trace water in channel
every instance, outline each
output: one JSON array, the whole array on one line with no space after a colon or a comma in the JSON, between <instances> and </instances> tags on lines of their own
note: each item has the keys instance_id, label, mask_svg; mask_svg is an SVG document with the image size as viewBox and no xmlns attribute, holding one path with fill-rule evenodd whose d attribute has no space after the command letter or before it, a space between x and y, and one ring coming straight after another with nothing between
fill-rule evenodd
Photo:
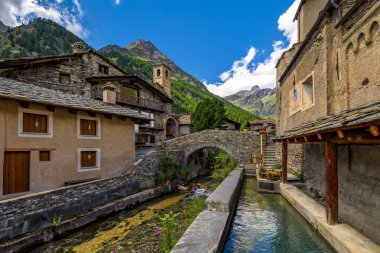
<instances>
[{"instance_id":1,"label":"water in channel","mask_svg":"<svg viewBox=\"0 0 380 253\"><path fill-rule=\"evenodd\" d=\"M235 217L230 231L228 237L224 252L227 253L246 253L250 252L269 253L325 253L334 252L327 243L281 195L277 194L258 194L257 189L256 178L247 178L244 182Z\"/></svg>"}]
</instances>

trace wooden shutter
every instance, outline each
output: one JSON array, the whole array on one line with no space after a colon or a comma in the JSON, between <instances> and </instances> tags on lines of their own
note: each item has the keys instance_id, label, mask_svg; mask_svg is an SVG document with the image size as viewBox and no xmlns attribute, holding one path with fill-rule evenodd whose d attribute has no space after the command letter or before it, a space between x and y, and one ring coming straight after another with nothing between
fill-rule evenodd
<instances>
[{"instance_id":1,"label":"wooden shutter","mask_svg":"<svg viewBox=\"0 0 380 253\"><path fill-rule=\"evenodd\" d=\"M95 151L81 151L81 167L96 167L96 156L97 152Z\"/></svg>"},{"instance_id":2,"label":"wooden shutter","mask_svg":"<svg viewBox=\"0 0 380 253\"><path fill-rule=\"evenodd\" d=\"M80 135L96 136L97 134L97 122L96 120L92 120L80 119Z\"/></svg>"},{"instance_id":3,"label":"wooden shutter","mask_svg":"<svg viewBox=\"0 0 380 253\"><path fill-rule=\"evenodd\" d=\"M50 151L39 151L39 160L42 161L50 161Z\"/></svg>"},{"instance_id":4,"label":"wooden shutter","mask_svg":"<svg viewBox=\"0 0 380 253\"><path fill-rule=\"evenodd\" d=\"M48 116L46 115L35 114L29 113L23 113L23 132L38 133L48 133Z\"/></svg>"}]
</instances>

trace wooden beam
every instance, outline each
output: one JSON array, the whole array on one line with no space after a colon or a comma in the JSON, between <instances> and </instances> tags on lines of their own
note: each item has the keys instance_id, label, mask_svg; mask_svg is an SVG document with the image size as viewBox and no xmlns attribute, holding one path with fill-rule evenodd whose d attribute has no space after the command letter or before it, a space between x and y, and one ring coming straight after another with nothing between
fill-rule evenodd
<instances>
[{"instance_id":1,"label":"wooden beam","mask_svg":"<svg viewBox=\"0 0 380 253\"><path fill-rule=\"evenodd\" d=\"M306 136L304 136L304 141L307 142L308 142L308 140Z\"/></svg>"},{"instance_id":2,"label":"wooden beam","mask_svg":"<svg viewBox=\"0 0 380 253\"><path fill-rule=\"evenodd\" d=\"M318 139L321 140L322 140L322 135L318 133L317 136Z\"/></svg>"},{"instance_id":3,"label":"wooden beam","mask_svg":"<svg viewBox=\"0 0 380 253\"><path fill-rule=\"evenodd\" d=\"M380 134L378 127L376 125L372 125L372 127L371 125L369 129L371 133L371 134L376 137L378 137Z\"/></svg>"},{"instance_id":4,"label":"wooden beam","mask_svg":"<svg viewBox=\"0 0 380 253\"><path fill-rule=\"evenodd\" d=\"M287 142L282 142L282 179L283 183L287 183L287 159L288 161L287 153L288 147Z\"/></svg>"},{"instance_id":5,"label":"wooden beam","mask_svg":"<svg viewBox=\"0 0 380 253\"><path fill-rule=\"evenodd\" d=\"M30 103L22 101L20 101L20 103L21 107L25 108L29 108Z\"/></svg>"},{"instance_id":6,"label":"wooden beam","mask_svg":"<svg viewBox=\"0 0 380 253\"><path fill-rule=\"evenodd\" d=\"M88 115L91 117L96 117L96 113L94 112L88 112Z\"/></svg>"},{"instance_id":7,"label":"wooden beam","mask_svg":"<svg viewBox=\"0 0 380 253\"><path fill-rule=\"evenodd\" d=\"M53 112L55 112L55 107L53 106L47 105L46 107L48 111Z\"/></svg>"},{"instance_id":8,"label":"wooden beam","mask_svg":"<svg viewBox=\"0 0 380 253\"><path fill-rule=\"evenodd\" d=\"M336 147L334 143L326 142L325 145L325 167L326 173L325 171L326 189L326 212L327 222L329 225L333 225L338 224L338 183L337 162Z\"/></svg>"},{"instance_id":9,"label":"wooden beam","mask_svg":"<svg viewBox=\"0 0 380 253\"><path fill-rule=\"evenodd\" d=\"M112 115L110 114L104 114L104 117L108 119L112 119Z\"/></svg>"},{"instance_id":10,"label":"wooden beam","mask_svg":"<svg viewBox=\"0 0 380 253\"><path fill-rule=\"evenodd\" d=\"M78 110L74 109L68 109L69 112L74 115L77 115Z\"/></svg>"},{"instance_id":11,"label":"wooden beam","mask_svg":"<svg viewBox=\"0 0 380 253\"><path fill-rule=\"evenodd\" d=\"M337 133L339 138L342 139L344 138L344 135L342 131L338 130Z\"/></svg>"}]
</instances>

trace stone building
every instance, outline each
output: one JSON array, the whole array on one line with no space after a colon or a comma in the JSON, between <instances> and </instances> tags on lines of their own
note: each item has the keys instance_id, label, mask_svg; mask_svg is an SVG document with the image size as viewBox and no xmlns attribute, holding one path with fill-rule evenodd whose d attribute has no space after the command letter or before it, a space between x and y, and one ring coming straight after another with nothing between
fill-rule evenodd
<instances>
[{"instance_id":1,"label":"stone building","mask_svg":"<svg viewBox=\"0 0 380 253\"><path fill-rule=\"evenodd\" d=\"M293 156L287 147L297 145L302 153L302 159L299 165L304 174L308 192L325 201L326 215L328 224L347 223L380 245L380 176L380 139L379 135L380 115L380 69L379 65L380 53L380 2L376 0L337 0L331 1L303 0L298 10L295 18L298 22L299 36L300 41L282 55L277 65L277 141L282 142L283 172L287 171L287 157ZM286 173L282 174L286 183Z\"/></svg>"},{"instance_id":2,"label":"stone building","mask_svg":"<svg viewBox=\"0 0 380 253\"><path fill-rule=\"evenodd\" d=\"M165 137L166 140L190 134L191 116L190 114L171 114L173 115L169 115L163 119L163 125L164 129Z\"/></svg>"},{"instance_id":3,"label":"stone building","mask_svg":"<svg viewBox=\"0 0 380 253\"><path fill-rule=\"evenodd\" d=\"M135 75L131 75L127 73L122 69L94 50L85 50L83 43L73 43L73 53L63 55L38 57L30 58L23 58L11 60L0 60L0 76L23 82L31 83L43 87L62 91L68 93L80 95L89 98L103 100L103 87L108 84L114 85L116 89L116 103L118 104L138 111L154 120L151 123L143 125L136 125L136 143L143 146L147 143L153 144L164 139L162 123L162 119L166 114L170 114L173 101L171 98L171 69L165 65L158 65L153 68L153 82L148 82Z\"/></svg>"},{"instance_id":4,"label":"stone building","mask_svg":"<svg viewBox=\"0 0 380 253\"><path fill-rule=\"evenodd\" d=\"M269 133L274 133L276 126L276 122L277 121L268 119L269 120L249 120L247 124L248 127L250 131L264 132Z\"/></svg>"},{"instance_id":5,"label":"stone building","mask_svg":"<svg viewBox=\"0 0 380 253\"><path fill-rule=\"evenodd\" d=\"M133 144L135 142L134 125L148 123L152 120L143 114L125 107L115 104L116 91L112 85L105 87L103 101L67 93L9 79L0 77L0 199L5 197L9 198L21 194L43 191L78 183L117 175L135 161L135 148Z\"/></svg>"}]
</instances>

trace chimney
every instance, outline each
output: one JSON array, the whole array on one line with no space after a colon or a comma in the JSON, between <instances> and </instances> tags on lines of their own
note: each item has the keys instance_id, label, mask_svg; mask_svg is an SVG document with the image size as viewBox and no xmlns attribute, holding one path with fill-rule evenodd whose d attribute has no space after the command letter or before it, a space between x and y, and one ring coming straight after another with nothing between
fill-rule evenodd
<instances>
[{"instance_id":1,"label":"chimney","mask_svg":"<svg viewBox=\"0 0 380 253\"><path fill-rule=\"evenodd\" d=\"M116 105L116 86L111 83L112 82L107 82L107 83L103 88L103 102Z\"/></svg>"},{"instance_id":2,"label":"chimney","mask_svg":"<svg viewBox=\"0 0 380 253\"><path fill-rule=\"evenodd\" d=\"M85 45L81 42L76 42L71 45L72 49L72 53L81 53L85 52Z\"/></svg>"}]
</instances>

